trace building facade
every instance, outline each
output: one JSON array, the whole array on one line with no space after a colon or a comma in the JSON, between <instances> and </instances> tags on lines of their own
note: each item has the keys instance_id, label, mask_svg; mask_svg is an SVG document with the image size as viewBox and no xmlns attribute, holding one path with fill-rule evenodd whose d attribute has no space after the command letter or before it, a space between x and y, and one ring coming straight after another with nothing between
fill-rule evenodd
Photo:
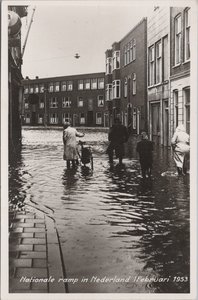
<instances>
[{"instance_id":1,"label":"building facade","mask_svg":"<svg viewBox=\"0 0 198 300\"><path fill-rule=\"evenodd\" d=\"M148 19L147 41L148 45L148 117L149 131L150 139L157 144L166 146L170 145L170 49L170 7L155 7L152 15Z\"/></svg>"},{"instance_id":2,"label":"building facade","mask_svg":"<svg viewBox=\"0 0 198 300\"><path fill-rule=\"evenodd\" d=\"M144 18L124 37L120 41L113 44L111 49L108 49L105 54L106 56L106 69L105 78L106 98L109 114L110 125L111 125L115 117L119 117L122 121L130 130L134 134L139 134L141 130L147 130L147 65L146 61L147 57L147 19Z\"/></svg>"},{"instance_id":3,"label":"building facade","mask_svg":"<svg viewBox=\"0 0 198 300\"><path fill-rule=\"evenodd\" d=\"M20 19L27 16L27 6L8 6L8 81L9 115L8 122L9 120L9 145L10 155L20 141L21 137L22 115L22 108L23 94L22 79L23 79L21 71L22 60L21 47L21 28L22 24Z\"/></svg>"},{"instance_id":4,"label":"building facade","mask_svg":"<svg viewBox=\"0 0 198 300\"><path fill-rule=\"evenodd\" d=\"M105 127L108 126L108 117L105 113L105 101L104 78L105 73L99 73L87 74L47 78L39 78L31 79L27 78L23 81L24 89L24 105L23 109L24 119L23 124L28 125L61 126L64 122L69 121L75 126Z\"/></svg>"},{"instance_id":5,"label":"building facade","mask_svg":"<svg viewBox=\"0 0 198 300\"><path fill-rule=\"evenodd\" d=\"M171 39L170 48L171 57L170 64L170 121L171 135L173 135L174 130L179 124L183 124L185 127L187 132L190 133L190 27L191 29L190 19L191 9L188 7L172 7L170 10L171 19L170 38Z\"/></svg>"}]
</instances>

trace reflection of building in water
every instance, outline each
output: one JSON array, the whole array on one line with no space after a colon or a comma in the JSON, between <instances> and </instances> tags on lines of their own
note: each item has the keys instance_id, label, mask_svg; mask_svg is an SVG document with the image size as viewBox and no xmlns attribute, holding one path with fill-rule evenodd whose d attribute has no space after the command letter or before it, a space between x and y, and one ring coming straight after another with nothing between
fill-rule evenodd
<instances>
[{"instance_id":1,"label":"reflection of building in water","mask_svg":"<svg viewBox=\"0 0 198 300\"><path fill-rule=\"evenodd\" d=\"M70 121L73 126L86 126L107 127L108 125L104 95L104 73L98 73L77 75L57 77L47 78L41 78L29 79L28 77L23 81L24 89L24 125L50 125L54 126L61 125L66 121Z\"/></svg>"}]
</instances>

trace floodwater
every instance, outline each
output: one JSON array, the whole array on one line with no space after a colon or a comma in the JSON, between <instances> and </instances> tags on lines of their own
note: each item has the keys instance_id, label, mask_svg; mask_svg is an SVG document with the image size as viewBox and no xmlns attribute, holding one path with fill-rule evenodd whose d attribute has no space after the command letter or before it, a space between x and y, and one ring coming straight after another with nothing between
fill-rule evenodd
<instances>
[{"instance_id":1,"label":"floodwater","mask_svg":"<svg viewBox=\"0 0 198 300\"><path fill-rule=\"evenodd\" d=\"M24 203L36 207L55 219L61 245L66 278L76 279L76 283L68 283L69 293L189 293L189 259L190 255L189 246L189 175L182 177L174 176L175 169L173 164L170 150L159 148L154 149L154 163L152 180L147 179L143 181L140 176L140 168L135 149L135 142L130 140L127 152L127 156L123 161L124 165L119 167L116 160L110 167L105 151L107 144L107 133L103 132L84 131L87 135L82 139L92 146L94 161L94 168L78 166L74 169L67 170L63 158L62 132L58 130L32 130L24 129L23 133L22 148L17 154L10 167L10 203L18 208L23 207Z\"/></svg>"}]
</instances>

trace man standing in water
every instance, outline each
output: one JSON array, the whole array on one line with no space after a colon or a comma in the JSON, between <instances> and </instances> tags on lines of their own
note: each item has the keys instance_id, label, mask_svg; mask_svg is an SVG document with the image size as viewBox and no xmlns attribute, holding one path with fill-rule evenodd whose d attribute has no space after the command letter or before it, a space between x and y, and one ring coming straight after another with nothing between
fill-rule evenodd
<instances>
[{"instance_id":1,"label":"man standing in water","mask_svg":"<svg viewBox=\"0 0 198 300\"><path fill-rule=\"evenodd\" d=\"M73 168L76 164L78 160L77 143L76 137L83 137L84 135L84 133L80 133L74 128L72 128L70 122L65 122L64 126L63 135L64 150L63 159L66 160L67 166L68 169L70 166L70 162L72 162L72 163Z\"/></svg>"},{"instance_id":2,"label":"man standing in water","mask_svg":"<svg viewBox=\"0 0 198 300\"><path fill-rule=\"evenodd\" d=\"M145 131L141 133L142 140L139 142L137 144L136 150L139 154L141 169L143 178L146 178L146 174L147 174L149 178L151 175L152 166L153 158L152 159L153 144L152 142L148 140L148 137Z\"/></svg>"},{"instance_id":3,"label":"man standing in water","mask_svg":"<svg viewBox=\"0 0 198 300\"><path fill-rule=\"evenodd\" d=\"M128 139L128 135L127 128L123 125L122 125L120 120L119 118L115 118L113 126L110 129L108 137L110 143L107 150L107 154L109 155L109 162L112 163L113 163L113 159L114 151L115 149L116 158L120 159L119 160L119 164L122 164L122 160L124 155L124 143L126 143Z\"/></svg>"}]
</instances>

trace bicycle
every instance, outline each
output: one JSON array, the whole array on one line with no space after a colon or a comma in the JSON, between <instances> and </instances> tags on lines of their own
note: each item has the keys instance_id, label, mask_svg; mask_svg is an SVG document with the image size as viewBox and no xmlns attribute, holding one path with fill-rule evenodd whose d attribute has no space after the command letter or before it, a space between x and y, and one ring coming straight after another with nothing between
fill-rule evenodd
<instances>
[{"instance_id":1,"label":"bicycle","mask_svg":"<svg viewBox=\"0 0 198 300\"><path fill-rule=\"evenodd\" d=\"M91 166L91 169L93 169L93 159L92 150L90 146L86 145L86 142L80 140L79 143L80 147L81 145L80 153L78 153L79 156L82 164L85 166L88 164L92 165Z\"/></svg>"}]
</instances>

